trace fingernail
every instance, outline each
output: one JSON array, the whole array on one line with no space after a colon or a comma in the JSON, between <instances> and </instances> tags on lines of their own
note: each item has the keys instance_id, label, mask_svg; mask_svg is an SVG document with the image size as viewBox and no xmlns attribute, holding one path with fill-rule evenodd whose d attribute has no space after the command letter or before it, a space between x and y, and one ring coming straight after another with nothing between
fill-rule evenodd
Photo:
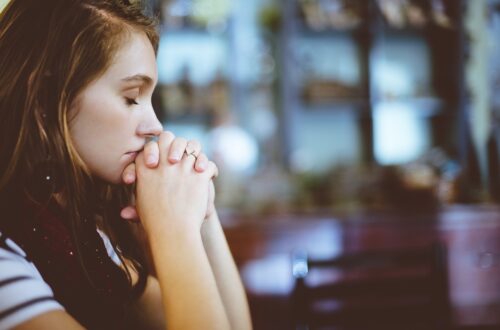
<instances>
[{"instance_id":1,"label":"fingernail","mask_svg":"<svg viewBox=\"0 0 500 330\"><path fill-rule=\"evenodd\" d=\"M175 161L179 161L181 157L181 155L177 153L172 154L169 158L170 160Z\"/></svg>"},{"instance_id":2,"label":"fingernail","mask_svg":"<svg viewBox=\"0 0 500 330\"><path fill-rule=\"evenodd\" d=\"M152 154L147 157L147 161L146 161L148 165L155 165L157 161L157 159L155 155Z\"/></svg>"},{"instance_id":3,"label":"fingernail","mask_svg":"<svg viewBox=\"0 0 500 330\"><path fill-rule=\"evenodd\" d=\"M207 164L209 164L205 161L200 161L198 164L198 168L202 170L205 170L207 168Z\"/></svg>"},{"instance_id":4,"label":"fingernail","mask_svg":"<svg viewBox=\"0 0 500 330\"><path fill-rule=\"evenodd\" d=\"M120 213L120 216L124 219L128 219L128 212L126 210L122 210Z\"/></svg>"},{"instance_id":5,"label":"fingernail","mask_svg":"<svg viewBox=\"0 0 500 330\"><path fill-rule=\"evenodd\" d=\"M126 183L132 183L134 179L134 178L133 174L129 173L127 175L126 173L125 179Z\"/></svg>"}]
</instances>

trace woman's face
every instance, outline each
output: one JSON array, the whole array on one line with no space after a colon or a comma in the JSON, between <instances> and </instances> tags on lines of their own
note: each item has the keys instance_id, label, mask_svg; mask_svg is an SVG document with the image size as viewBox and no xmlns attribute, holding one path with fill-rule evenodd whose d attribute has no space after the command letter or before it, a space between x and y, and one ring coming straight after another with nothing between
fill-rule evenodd
<instances>
[{"instance_id":1,"label":"woman's face","mask_svg":"<svg viewBox=\"0 0 500 330\"><path fill-rule=\"evenodd\" d=\"M157 71L155 54L152 46L145 34L133 32L122 45L110 66L104 74L90 84L79 94L70 111L71 120L69 124L71 137L78 153L93 174L111 183L120 183L123 170L129 164L134 161L137 151L143 148L147 138L161 133L162 127L155 114L151 102L152 93L157 81Z\"/></svg>"}]
</instances>

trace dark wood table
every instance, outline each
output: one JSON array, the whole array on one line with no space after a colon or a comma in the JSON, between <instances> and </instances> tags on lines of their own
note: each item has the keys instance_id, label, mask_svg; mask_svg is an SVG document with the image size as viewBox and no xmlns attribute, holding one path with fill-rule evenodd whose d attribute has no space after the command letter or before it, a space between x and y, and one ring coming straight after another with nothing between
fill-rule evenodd
<instances>
[{"instance_id":1,"label":"dark wood table","mask_svg":"<svg viewBox=\"0 0 500 330\"><path fill-rule=\"evenodd\" d=\"M297 249L305 250L313 257L330 257L352 252L380 249L396 249L422 246L438 240L447 246L448 256L449 284L454 323L466 326L488 324L498 324L500 330L500 208L493 206L457 206L445 207L438 212L418 215L387 212L367 212L346 216L322 215L286 215L245 218L222 216L226 236L241 273L250 301L256 329L292 329L289 314L289 296L294 284L291 274L291 253Z\"/></svg>"}]
</instances>

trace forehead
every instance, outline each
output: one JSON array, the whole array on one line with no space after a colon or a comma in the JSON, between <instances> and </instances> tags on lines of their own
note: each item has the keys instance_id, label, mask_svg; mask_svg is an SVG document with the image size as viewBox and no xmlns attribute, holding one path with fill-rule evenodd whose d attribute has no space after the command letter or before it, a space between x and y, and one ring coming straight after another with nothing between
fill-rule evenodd
<instances>
[{"instance_id":1,"label":"forehead","mask_svg":"<svg viewBox=\"0 0 500 330\"><path fill-rule=\"evenodd\" d=\"M157 80L157 70L155 53L152 44L144 33L134 31L127 34L127 35L122 41L110 65L102 77L105 79L120 80L131 76L140 75L149 76L155 83Z\"/></svg>"}]
</instances>

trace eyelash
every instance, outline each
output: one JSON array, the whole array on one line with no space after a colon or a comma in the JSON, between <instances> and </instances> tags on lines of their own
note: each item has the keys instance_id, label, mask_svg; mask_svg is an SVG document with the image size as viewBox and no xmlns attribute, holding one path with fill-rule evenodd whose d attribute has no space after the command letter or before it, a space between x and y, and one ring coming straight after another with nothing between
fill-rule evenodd
<instances>
[{"instance_id":1,"label":"eyelash","mask_svg":"<svg viewBox=\"0 0 500 330\"><path fill-rule=\"evenodd\" d=\"M135 99L129 98L125 98L125 100L127 104L127 105L131 106L134 105L138 105L138 103Z\"/></svg>"}]
</instances>

